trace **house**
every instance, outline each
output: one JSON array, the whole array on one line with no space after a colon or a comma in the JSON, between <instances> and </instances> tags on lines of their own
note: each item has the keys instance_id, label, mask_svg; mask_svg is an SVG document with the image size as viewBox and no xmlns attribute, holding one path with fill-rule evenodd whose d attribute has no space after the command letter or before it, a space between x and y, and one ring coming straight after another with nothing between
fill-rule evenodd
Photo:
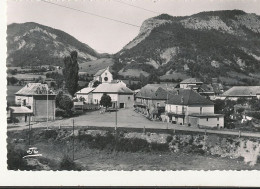
<instances>
[{"instance_id":1,"label":"house","mask_svg":"<svg viewBox=\"0 0 260 189\"><path fill-rule=\"evenodd\" d=\"M9 118L14 122L15 122L14 119L15 121L14 117L15 118L21 122L25 122L29 121L30 116L34 115L33 114L33 111L30 109L24 106L17 106L19 107L14 106L10 106L8 110Z\"/></svg>"},{"instance_id":2,"label":"house","mask_svg":"<svg viewBox=\"0 0 260 189\"><path fill-rule=\"evenodd\" d=\"M92 91L96 88L91 88L87 87L80 90L81 91L76 92L76 97L77 99L84 98L84 101L87 103L92 104L93 102L93 95Z\"/></svg>"},{"instance_id":3,"label":"house","mask_svg":"<svg viewBox=\"0 0 260 189\"><path fill-rule=\"evenodd\" d=\"M113 108L117 107L122 108L132 107L134 103L134 95L133 97L134 92L128 88L127 88L123 82L117 82L113 83L103 83L101 84L96 88L92 91L93 95L93 103L95 104L99 104L101 99L101 98L105 93L111 97L112 101L112 106Z\"/></svg>"},{"instance_id":4,"label":"house","mask_svg":"<svg viewBox=\"0 0 260 189\"><path fill-rule=\"evenodd\" d=\"M28 84L27 84L15 94L15 104L20 106L23 107L23 112L26 108L30 110L27 110L29 113L31 109L33 115L32 118L33 121L40 121L47 120L47 116L48 116L48 120L55 120L55 109L56 107L55 102L56 94L55 94L48 90L48 86L47 84L35 83L30 83ZM15 113L15 111L19 112L21 110L14 110Z\"/></svg>"},{"instance_id":5,"label":"house","mask_svg":"<svg viewBox=\"0 0 260 189\"><path fill-rule=\"evenodd\" d=\"M180 88L185 89L192 89L196 91L200 88L199 87L204 83L199 80L200 79L194 78L189 78L187 79L186 79L180 82Z\"/></svg>"},{"instance_id":6,"label":"house","mask_svg":"<svg viewBox=\"0 0 260 189\"><path fill-rule=\"evenodd\" d=\"M222 84L218 83L213 83L209 84L203 84L199 87L197 91L198 91L200 95L208 97L210 100L214 100L220 96L224 91L224 88Z\"/></svg>"},{"instance_id":7,"label":"house","mask_svg":"<svg viewBox=\"0 0 260 189\"><path fill-rule=\"evenodd\" d=\"M111 73L109 69L109 65L107 68L99 70L94 76L93 79L94 80L89 83L89 87L92 88L94 84L95 81L99 81L101 83L111 83L113 79L113 75Z\"/></svg>"},{"instance_id":8,"label":"house","mask_svg":"<svg viewBox=\"0 0 260 189\"><path fill-rule=\"evenodd\" d=\"M174 92L174 87L169 87L165 84L147 84L147 85L141 88L139 92L135 95L135 107L138 108L139 111L144 113L145 114L149 114L150 110L155 108L160 109L161 112L164 112L165 108L165 104L167 100Z\"/></svg>"},{"instance_id":9,"label":"house","mask_svg":"<svg viewBox=\"0 0 260 189\"><path fill-rule=\"evenodd\" d=\"M221 114L215 114L214 111L214 103L199 94L191 89L182 89L177 93L170 98L166 104L165 110L168 117L171 122L182 125L187 125L203 127L224 127L224 116Z\"/></svg>"},{"instance_id":10,"label":"house","mask_svg":"<svg viewBox=\"0 0 260 189\"><path fill-rule=\"evenodd\" d=\"M260 99L260 86L234 86L221 95L227 99L232 100L238 100L240 98L245 98L250 99L255 98Z\"/></svg>"}]
</instances>

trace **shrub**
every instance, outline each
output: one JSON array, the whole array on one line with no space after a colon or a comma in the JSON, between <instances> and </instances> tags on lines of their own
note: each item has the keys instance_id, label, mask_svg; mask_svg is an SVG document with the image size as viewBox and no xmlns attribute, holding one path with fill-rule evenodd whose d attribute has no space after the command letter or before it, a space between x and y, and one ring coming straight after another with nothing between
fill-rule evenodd
<instances>
[{"instance_id":1,"label":"shrub","mask_svg":"<svg viewBox=\"0 0 260 189\"><path fill-rule=\"evenodd\" d=\"M56 108L55 112L55 116L58 117L63 117L65 113L65 110L59 109L61 108Z\"/></svg>"},{"instance_id":2,"label":"shrub","mask_svg":"<svg viewBox=\"0 0 260 189\"><path fill-rule=\"evenodd\" d=\"M75 170L80 171L81 169L69 156L65 155L60 163L60 170Z\"/></svg>"},{"instance_id":3,"label":"shrub","mask_svg":"<svg viewBox=\"0 0 260 189\"><path fill-rule=\"evenodd\" d=\"M45 139L51 139L49 138L55 139L56 139L56 138L58 134L59 133L55 130L45 130L45 131L44 135Z\"/></svg>"},{"instance_id":4,"label":"shrub","mask_svg":"<svg viewBox=\"0 0 260 189\"><path fill-rule=\"evenodd\" d=\"M168 144L169 143L173 140L173 137L171 136L167 136L166 140Z\"/></svg>"},{"instance_id":5,"label":"shrub","mask_svg":"<svg viewBox=\"0 0 260 189\"><path fill-rule=\"evenodd\" d=\"M152 142L150 146L151 146L151 150L156 151L166 151L170 148L169 147L167 143L156 143Z\"/></svg>"},{"instance_id":6,"label":"shrub","mask_svg":"<svg viewBox=\"0 0 260 189\"><path fill-rule=\"evenodd\" d=\"M25 159L22 158L26 155L26 152L24 150L20 149L15 149L14 146L12 146L8 145L7 152L7 168L10 170L31 170L35 168L35 167L27 165L27 163Z\"/></svg>"}]
</instances>

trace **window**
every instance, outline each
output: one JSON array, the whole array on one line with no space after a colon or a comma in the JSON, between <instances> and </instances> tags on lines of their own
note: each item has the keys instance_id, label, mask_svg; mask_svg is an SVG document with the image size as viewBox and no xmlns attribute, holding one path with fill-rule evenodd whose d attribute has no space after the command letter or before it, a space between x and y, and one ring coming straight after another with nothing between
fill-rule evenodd
<instances>
[{"instance_id":1,"label":"window","mask_svg":"<svg viewBox=\"0 0 260 189\"><path fill-rule=\"evenodd\" d=\"M104 81L108 81L108 77L104 77Z\"/></svg>"},{"instance_id":2,"label":"window","mask_svg":"<svg viewBox=\"0 0 260 189\"><path fill-rule=\"evenodd\" d=\"M206 118L207 122L209 119L210 118Z\"/></svg>"},{"instance_id":3,"label":"window","mask_svg":"<svg viewBox=\"0 0 260 189\"><path fill-rule=\"evenodd\" d=\"M128 100L130 100L130 96L129 95Z\"/></svg>"},{"instance_id":4,"label":"window","mask_svg":"<svg viewBox=\"0 0 260 189\"><path fill-rule=\"evenodd\" d=\"M160 103L157 103L157 107L161 106L160 105Z\"/></svg>"},{"instance_id":5,"label":"window","mask_svg":"<svg viewBox=\"0 0 260 189\"><path fill-rule=\"evenodd\" d=\"M217 117L217 121L219 121L219 117Z\"/></svg>"},{"instance_id":6,"label":"window","mask_svg":"<svg viewBox=\"0 0 260 189\"><path fill-rule=\"evenodd\" d=\"M200 114L202 114L202 107L200 107Z\"/></svg>"}]
</instances>

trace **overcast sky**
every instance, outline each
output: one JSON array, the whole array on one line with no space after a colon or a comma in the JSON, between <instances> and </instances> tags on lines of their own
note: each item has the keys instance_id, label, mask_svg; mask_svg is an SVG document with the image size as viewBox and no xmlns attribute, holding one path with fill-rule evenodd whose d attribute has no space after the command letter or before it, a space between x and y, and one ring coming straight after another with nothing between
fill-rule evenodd
<instances>
[{"instance_id":1,"label":"overcast sky","mask_svg":"<svg viewBox=\"0 0 260 189\"><path fill-rule=\"evenodd\" d=\"M37 1L13 1L9 0L7 6L7 23L9 24L13 23L36 22L40 24L48 26L65 31L79 40L87 44L99 52L115 53L118 51L138 34L139 28L120 23L102 18L57 6L43 2ZM187 0L131 0L121 0L126 3L133 5L131 6L124 4L118 2L119 0L99 0L95 1L86 0L84 1L51 1L54 3L85 11L109 18L118 20L140 26L143 21L148 18L156 16L162 13L166 13L175 16L182 16L189 15L203 11L224 10L238 9L243 10L248 13L255 13L260 15L260 0ZM133 6L136 6L151 10L152 12L147 11L134 7Z\"/></svg>"}]
</instances>

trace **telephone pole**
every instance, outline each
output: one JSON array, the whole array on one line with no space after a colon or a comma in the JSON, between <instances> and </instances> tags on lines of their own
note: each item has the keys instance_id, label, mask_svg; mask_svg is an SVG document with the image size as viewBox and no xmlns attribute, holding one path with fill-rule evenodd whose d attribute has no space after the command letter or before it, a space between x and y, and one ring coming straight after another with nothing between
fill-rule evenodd
<instances>
[{"instance_id":1,"label":"telephone pole","mask_svg":"<svg viewBox=\"0 0 260 189\"><path fill-rule=\"evenodd\" d=\"M73 162L74 160L74 141L75 143L74 139L75 141L74 137L75 139L74 134L74 119L72 119L73 129Z\"/></svg>"}]
</instances>

